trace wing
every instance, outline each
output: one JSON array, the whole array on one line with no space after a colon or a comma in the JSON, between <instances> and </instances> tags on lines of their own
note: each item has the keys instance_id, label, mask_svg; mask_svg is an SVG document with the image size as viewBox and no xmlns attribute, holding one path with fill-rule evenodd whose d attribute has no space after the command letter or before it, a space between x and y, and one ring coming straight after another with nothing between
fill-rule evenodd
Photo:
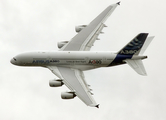
<instances>
[{"instance_id":1,"label":"wing","mask_svg":"<svg viewBox=\"0 0 166 120\"><path fill-rule=\"evenodd\" d=\"M84 76L83 72L77 69L67 68L63 67L49 66L48 67L56 76L60 78L65 85L73 92L74 92L74 94L82 100L86 105L94 107L98 107L100 105L98 104L97 104L92 96L91 89L90 89L88 84L86 82L84 78Z\"/></svg>"},{"instance_id":2,"label":"wing","mask_svg":"<svg viewBox=\"0 0 166 120\"><path fill-rule=\"evenodd\" d=\"M94 19L88 26L83 29L76 35L65 45L62 47L61 51L89 51L93 45L94 41L96 40L98 36L98 35L103 32L101 32L104 27L106 27L104 23L114 10L120 3L118 1L118 3L108 6L105 10Z\"/></svg>"}]
</instances>

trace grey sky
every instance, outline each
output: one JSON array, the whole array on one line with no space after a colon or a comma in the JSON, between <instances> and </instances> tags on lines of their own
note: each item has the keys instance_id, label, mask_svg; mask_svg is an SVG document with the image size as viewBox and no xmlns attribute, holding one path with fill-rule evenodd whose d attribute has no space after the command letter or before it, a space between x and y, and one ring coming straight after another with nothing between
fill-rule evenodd
<instances>
[{"instance_id":1,"label":"grey sky","mask_svg":"<svg viewBox=\"0 0 166 120\"><path fill-rule=\"evenodd\" d=\"M37 120L35 119L46 120L61 119L65 120L93 120L105 120L109 119L120 120L138 120L166 120L166 95L165 66L166 37L165 39L166 24L165 19L166 9L164 0L128 0L122 1L120 6L116 8L114 12L106 22L107 28L104 29L105 34L99 36L100 41L96 41L92 51L117 51L121 48L140 32L146 32L155 37L145 53L149 57L144 62L148 76L144 77L137 74L128 65L106 68L102 68L85 72L85 76L87 81L91 86L93 90L95 99L100 105L100 109L88 107L80 100L77 98L70 100L61 100L60 93L69 89L65 86L58 88L50 88L48 85L49 80L56 77L48 70L43 68L27 67L18 67L10 64L10 59L17 54L28 51L39 50L58 50L57 45L57 41L69 40L76 34L74 30L76 25L88 24L92 20L109 5L117 2L118 1L102 0L76 0L67 1L67 0L13 0L0 0L0 49L1 62L0 75L0 120Z\"/></svg>"}]
</instances>

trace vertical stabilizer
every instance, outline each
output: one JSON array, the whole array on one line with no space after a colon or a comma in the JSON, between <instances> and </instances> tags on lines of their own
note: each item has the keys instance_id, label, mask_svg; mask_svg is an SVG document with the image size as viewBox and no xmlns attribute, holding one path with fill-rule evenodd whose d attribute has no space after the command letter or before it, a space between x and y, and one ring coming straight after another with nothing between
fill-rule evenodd
<instances>
[{"instance_id":1,"label":"vertical stabilizer","mask_svg":"<svg viewBox=\"0 0 166 120\"><path fill-rule=\"evenodd\" d=\"M147 37L148 35L148 33L141 33L139 34L135 37L125 46L118 52L117 51L117 55L116 57L113 61L113 62L108 65L110 66L117 65L126 63L132 68L139 74L144 76L147 75L146 71L143 64L142 59L146 58L146 56L142 56L142 55L145 51L151 42L154 37Z\"/></svg>"},{"instance_id":2,"label":"vertical stabilizer","mask_svg":"<svg viewBox=\"0 0 166 120\"><path fill-rule=\"evenodd\" d=\"M141 49L140 53L138 54L142 55L143 55L143 54L151 42L154 38L154 36L150 36L152 37L148 37L145 42L142 48Z\"/></svg>"},{"instance_id":3,"label":"vertical stabilizer","mask_svg":"<svg viewBox=\"0 0 166 120\"><path fill-rule=\"evenodd\" d=\"M132 55L130 56L134 55L138 55L142 47L143 46L146 39L148 35L148 33L141 33L139 34L133 39L124 47L118 52L118 54L123 55Z\"/></svg>"}]
</instances>

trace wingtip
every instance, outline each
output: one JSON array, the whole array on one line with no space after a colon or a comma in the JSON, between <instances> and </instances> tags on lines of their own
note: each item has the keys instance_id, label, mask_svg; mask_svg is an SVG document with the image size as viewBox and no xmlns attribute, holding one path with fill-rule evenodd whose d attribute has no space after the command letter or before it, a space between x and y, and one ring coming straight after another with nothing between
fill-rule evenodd
<instances>
[{"instance_id":1,"label":"wingtip","mask_svg":"<svg viewBox=\"0 0 166 120\"><path fill-rule=\"evenodd\" d=\"M121 1L120 1L115 4L120 5Z\"/></svg>"},{"instance_id":2,"label":"wingtip","mask_svg":"<svg viewBox=\"0 0 166 120\"><path fill-rule=\"evenodd\" d=\"M99 108L99 104L89 104L91 105L87 105L89 106Z\"/></svg>"},{"instance_id":3,"label":"wingtip","mask_svg":"<svg viewBox=\"0 0 166 120\"><path fill-rule=\"evenodd\" d=\"M95 106L95 107L99 108L99 104Z\"/></svg>"}]
</instances>

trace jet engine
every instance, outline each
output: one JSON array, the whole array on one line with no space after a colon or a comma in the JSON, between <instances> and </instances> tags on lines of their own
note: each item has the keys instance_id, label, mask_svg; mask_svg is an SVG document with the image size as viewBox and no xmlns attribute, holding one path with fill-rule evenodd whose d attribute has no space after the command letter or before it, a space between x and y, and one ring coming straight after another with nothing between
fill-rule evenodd
<instances>
[{"instance_id":1,"label":"jet engine","mask_svg":"<svg viewBox=\"0 0 166 120\"><path fill-rule=\"evenodd\" d=\"M78 33L79 32L87 26L88 25L80 25L75 27L75 31Z\"/></svg>"},{"instance_id":2,"label":"jet engine","mask_svg":"<svg viewBox=\"0 0 166 120\"><path fill-rule=\"evenodd\" d=\"M61 98L64 99L72 99L76 96L74 92L62 92L61 94Z\"/></svg>"},{"instance_id":3,"label":"jet engine","mask_svg":"<svg viewBox=\"0 0 166 120\"><path fill-rule=\"evenodd\" d=\"M64 45L68 43L68 41L60 41L62 42L58 42L57 45L59 49L63 47Z\"/></svg>"},{"instance_id":4,"label":"jet engine","mask_svg":"<svg viewBox=\"0 0 166 120\"><path fill-rule=\"evenodd\" d=\"M52 87L59 87L63 85L63 84L62 80L58 79L54 79L49 81L49 86Z\"/></svg>"}]
</instances>

